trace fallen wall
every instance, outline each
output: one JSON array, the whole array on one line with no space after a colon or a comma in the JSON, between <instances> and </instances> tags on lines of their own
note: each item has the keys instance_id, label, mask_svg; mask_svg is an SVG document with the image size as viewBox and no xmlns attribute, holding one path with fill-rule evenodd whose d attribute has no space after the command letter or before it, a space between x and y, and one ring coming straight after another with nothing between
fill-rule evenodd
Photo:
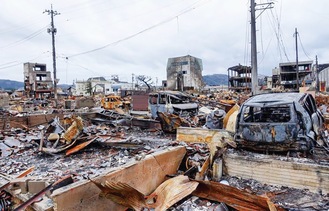
<instances>
[{"instance_id":1,"label":"fallen wall","mask_svg":"<svg viewBox=\"0 0 329 211\"><path fill-rule=\"evenodd\" d=\"M176 173L181 162L186 152L185 147L180 146L178 147L171 147L163 151L161 151L148 155L142 161L134 161L125 165L112 169L107 173L92 179L99 182L103 182L107 180L114 181L119 181L127 184L135 188L144 194L149 194L159 186L165 179L166 175ZM103 198L99 198L100 189L89 181L82 181L59 189L53 192L52 196L54 203L54 210L62 211L79 210L89 211L99 210L97 211L106 210L125 210L126 208L113 202L109 199Z\"/></svg>"},{"instance_id":2,"label":"fallen wall","mask_svg":"<svg viewBox=\"0 0 329 211\"><path fill-rule=\"evenodd\" d=\"M234 153L227 153L224 157L224 171L227 175L232 176L241 177L245 179L254 179L260 182L272 185L286 186L301 189L309 189L312 193L321 192L325 194L329 193L329 166L324 164L309 163L306 158L286 158L284 157L279 160L277 156L273 156L258 154L254 156L239 155Z\"/></svg>"}]
</instances>

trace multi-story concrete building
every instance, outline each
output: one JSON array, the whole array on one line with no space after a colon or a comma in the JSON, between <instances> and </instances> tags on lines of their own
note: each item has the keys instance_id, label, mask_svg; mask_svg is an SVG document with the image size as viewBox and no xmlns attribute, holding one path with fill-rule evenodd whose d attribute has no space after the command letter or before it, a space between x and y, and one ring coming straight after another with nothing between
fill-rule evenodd
<instances>
[{"instance_id":1,"label":"multi-story concrete building","mask_svg":"<svg viewBox=\"0 0 329 211\"><path fill-rule=\"evenodd\" d=\"M251 67L249 66L245 66L238 64L240 65L238 65L228 68L228 86L229 90L231 90L239 92L251 92Z\"/></svg>"},{"instance_id":2,"label":"multi-story concrete building","mask_svg":"<svg viewBox=\"0 0 329 211\"><path fill-rule=\"evenodd\" d=\"M53 82L51 76L51 72L47 71L46 64L32 63L24 63L24 88L25 92L28 97L42 98L46 96L50 96L53 91Z\"/></svg>"},{"instance_id":3,"label":"multi-story concrete building","mask_svg":"<svg viewBox=\"0 0 329 211\"><path fill-rule=\"evenodd\" d=\"M200 90L203 88L204 84L202 76L203 65L202 64L202 60L193 56L187 55L187 56L171 58L168 59L167 68L167 89L172 90L177 90L181 91L186 90Z\"/></svg>"},{"instance_id":4,"label":"multi-story concrete building","mask_svg":"<svg viewBox=\"0 0 329 211\"><path fill-rule=\"evenodd\" d=\"M297 89L297 79L298 81L298 87L301 86L314 78L313 72L312 69L312 65L313 61L299 61L298 64L298 70L296 67L296 62L292 62L282 63L279 64L279 68L276 68L272 70L272 74L273 86L282 86L282 88L287 89Z\"/></svg>"},{"instance_id":5,"label":"multi-story concrete building","mask_svg":"<svg viewBox=\"0 0 329 211\"><path fill-rule=\"evenodd\" d=\"M107 80L103 77L92 77L94 78L90 78L86 81L76 81L75 84L75 93L72 93L77 96L78 95L88 96L96 94L102 94L106 95L112 93L113 93L112 86L111 87L112 82Z\"/></svg>"}]
</instances>

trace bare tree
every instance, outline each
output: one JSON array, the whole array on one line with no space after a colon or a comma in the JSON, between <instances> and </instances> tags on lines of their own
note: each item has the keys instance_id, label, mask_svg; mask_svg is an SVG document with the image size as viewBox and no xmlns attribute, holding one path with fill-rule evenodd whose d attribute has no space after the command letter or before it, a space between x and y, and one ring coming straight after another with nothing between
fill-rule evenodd
<instances>
[{"instance_id":1,"label":"bare tree","mask_svg":"<svg viewBox=\"0 0 329 211\"><path fill-rule=\"evenodd\" d=\"M145 84L148 88L148 90L150 90L153 83L152 78L150 76L140 75L138 77L137 75L137 80Z\"/></svg>"},{"instance_id":2,"label":"bare tree","mask_svg":"<svg viewBox=\"0 0 329 211\"><path fill-rule=\"evenodd\" d=\"M91 97L92 95L92 89L93 89L91 81L87 81L86 87L86 91Z\"/></svg>"}]
</instances>

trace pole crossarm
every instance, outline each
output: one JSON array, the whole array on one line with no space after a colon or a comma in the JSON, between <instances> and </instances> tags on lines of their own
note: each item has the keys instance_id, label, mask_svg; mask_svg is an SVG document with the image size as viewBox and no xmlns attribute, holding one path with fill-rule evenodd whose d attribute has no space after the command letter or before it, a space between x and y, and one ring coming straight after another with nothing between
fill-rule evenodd
<instances>
[{"instance_id":1,"label":"pole crossarm","mask_svg":"<svg viewBox=\"0 0 329 211\"><path fill-rule=\"evenodd\" d=\"M261 13L255 18L257 19L265 10L274 8L273 5L274 3L272 2L268 2L270 3L256 4L255 8L256 12L258 10L262 10Z\"/></svg>"}]
</instances>

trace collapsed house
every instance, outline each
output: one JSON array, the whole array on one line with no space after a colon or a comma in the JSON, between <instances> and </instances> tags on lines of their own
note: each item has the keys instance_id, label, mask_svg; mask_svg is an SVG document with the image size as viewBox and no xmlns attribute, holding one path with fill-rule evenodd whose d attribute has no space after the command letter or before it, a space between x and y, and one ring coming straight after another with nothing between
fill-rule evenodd
<instances>
[{"instance_id":1,"label":"collapsed house","mask_svg":"<svg viewBox=\"0 0 329 211\"><path fill-rule=\"evenodd\" d=\"M208 105L208 110L222 109L227 112L223 122L223 129L210 129L191 124L187 127L177 126L174 133L164 133L159 120L126 114L121 108L107 110L102 109L64 110L46 114L19 116L13 116L8 113L0 120L1 132L0 139L1 159L0 163L1 205L5 209L22 210L26 208L37 210L122 210L129 208L133 209L178 210L214 210L218 209L249 210L301 210L305 209L323 210L329 208L328 190L329 184L328 135L323 131L322 146L317 142L313 155L309 157L273 154L269 152L261 153L243 150L234 139L231 119L240 112L238 106L229 104L229 100L240 101L235 93L221 93L211 99L201 96L197 98L198 105ZM176 101L177 95L169 94L164 98L170 102L172 97ZM175 114L180 118L184 118L183 111ZM160 95L150 94L150 98L157 96L157 103ZM205 109L201 109L205 114L209 111ZM180 121L193 121L186 118ZM322 97L322 103L328 98ZM162 112L167 115L174 113Z\"/></svg>"}]
</instances>

